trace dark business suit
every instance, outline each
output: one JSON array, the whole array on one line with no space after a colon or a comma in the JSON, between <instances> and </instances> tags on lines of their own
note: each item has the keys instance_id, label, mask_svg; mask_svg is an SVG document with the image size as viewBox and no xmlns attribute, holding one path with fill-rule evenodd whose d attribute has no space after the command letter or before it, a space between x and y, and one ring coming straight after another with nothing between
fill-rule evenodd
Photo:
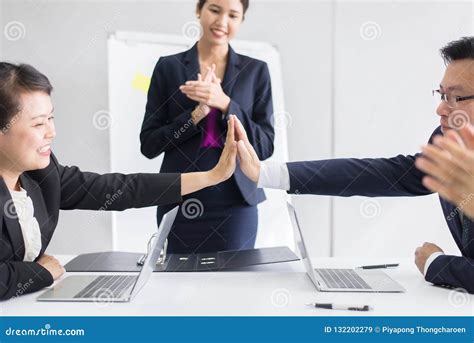
<instances>
[{"instance_id":1,"label":"dark business suit","mask_svg":"<svg viewBox=\"0 0 474 343\"><path fill-rule=\"evenodd\" d=\"M362 159L338 159L304 162L287 163L290 177L290 188L289 193L330 195L347 197L352 196L418 196L430 194L432 192L423 186L422 179L425 174L416 168L414 163L419 154L412 156L399 155L392 158ZM448 226L455 241L462 253L462 257L445 255L437 257L429 267L425 279L434 284L455 287L462 287L472 294L474 291L474 246L472 242L474 238L473 230L470 230L469 235L465 241L472 243L463 246L462 237L463 230L459 212L454 205L441 198L441 204ZM442 134L441 130L437 127L430 139L430 143L434 136Z\"/></svg>"},{"instance_id":2,"label":"dark business suit","mask_svg":"<svg viewBox=\"0 0 474 343\"><path fill-rule=\"evenodd\" d=\"M151 159L165 152L160 172L181 172L207 170L213 168L217 161L223 148L200 148L203 137L203 121L194 126L190 115L198 104L180 91L179 87L189 80L196 80L200 69L196 44L189 50L175 55L162 57L158 61L154 70L148 94L148 99L140 136L142 154ZM193 219L192 223L179 213L171 232L168 248L172 252L199 252L248 247L253 247L251 236L255 236L257 223L256 205L266 199L263 190L258 188L237 167L233 176L226 182L194 194L191 198L198 199L204 206L203 216ZM240 119L257 154L262 161L272 156L274 148L273 110L270 75L266 63L237 53L229 46L229 53L222 86L224 93L232 99L227 113L219 113L218 124L223 143L227 129L228 114L234 114ZM209 239L203 242L207 236L211 236L218 225L222 234L230 236L214 244ZM167 207L158 208L157 218L159 223ZM249 229L244 237L238 237L239 231ZM244 247L239 243L230 243L234 239L247 243ZM228 215L225 219L224 212Z\"/></svg>"},{"instance_id":3,"label":"dark business suit","mask_svg":"<svg viewBox=\"0 0 474 343\"><path fill-rule=\"evenodd\" d=\"M101 175L89 172L82 172L76 167L66 167L59 164L53 154L48 168L23 173L20 177L20 183L32 200L34 208L34 215L38 222L41 233L42 246L40 256L45 252L58 222L59 210L85 209L90 210L122 210L180 202L181 198L181 178L179 174L109 174ZM35 262L24 262L25 247L21 229L13 206L9 206L12 202L10 193L2 178L0 178L0 198L1 210L0 230L1 234L0 245L0 299L7 299L17 295L36 291L53 283L52 275L44 268Z\"/></svg>"}]
</instances>

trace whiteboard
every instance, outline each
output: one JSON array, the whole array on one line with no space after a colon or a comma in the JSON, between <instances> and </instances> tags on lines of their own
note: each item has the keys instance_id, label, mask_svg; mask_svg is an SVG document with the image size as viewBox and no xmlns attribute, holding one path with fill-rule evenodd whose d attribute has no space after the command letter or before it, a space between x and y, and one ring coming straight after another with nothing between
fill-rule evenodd
<instances>
[{"instance_id":1,"label":"whiteboard","mask_svg":"<svg viewBox=\"0 0 474 343\"><path fill-rule=\"evenodd\" d=\"M149 83L154 68L160 56L175 54L189 49L195 43L180 35L158 34L141 32L117 31L108 37L108 74L109 112L105 114L110 136L110 168L111 172L132 173L142 172L155 173L159 171L164 154L150 161L141 154L139 136L144 115ZM287 130L291 125L291 117L285 112L280 57L278 50L269 43L262 42L236 41L231 44L236 52L265 61L268 65L271 77L275 123L275 147L274 154L269 160L288 162ZM265 190L268 200L259 205L259 226L256 241L256 247L265 247L286 245L293 249L294 241L286 206L287 192L276 190ZM144 251L147 239L156 229L156 207L140 209L133 209L122 212L112 212L112 222L113 250Z\"/></svg>"}]
</instances>

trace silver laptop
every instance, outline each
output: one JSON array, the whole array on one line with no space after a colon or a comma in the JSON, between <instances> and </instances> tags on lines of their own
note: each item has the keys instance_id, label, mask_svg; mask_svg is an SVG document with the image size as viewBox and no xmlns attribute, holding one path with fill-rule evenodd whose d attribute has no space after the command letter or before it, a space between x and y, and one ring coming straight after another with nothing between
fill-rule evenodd
<instances>
[{"instance_id":1,"label":"silver laptop","mask_svg":"<svg viewBox=\"0 0 474 343\"><path fill-rule=\"evenodd\" d=\"M331 292L382 292L390 293L405 292L404 288L382 271L378 270L338 269L320 268L314 269L309 258L304 241L304 236L299 223L294 207L287 201L290 217L296 236L297 245L308 276L318 291Z\"/></svg>"},{"instance_id":2,"label":"silver laptop","mask_svg":"<svg viewBox=\"0 0 474 343\"><path fill-rule=\"evenodd\" d=\"M128 302L136 296L136 295L146 283L153 272L155 266L178 211L179 207L177 206L165 214L162 220L157 233L152 236L153 243L151 244L143 266L138 276L134 275L113 275L69 276L57 285L49 289L37 298L38 301L61 301L84 302Z\"/></svg>"}]
</instances>

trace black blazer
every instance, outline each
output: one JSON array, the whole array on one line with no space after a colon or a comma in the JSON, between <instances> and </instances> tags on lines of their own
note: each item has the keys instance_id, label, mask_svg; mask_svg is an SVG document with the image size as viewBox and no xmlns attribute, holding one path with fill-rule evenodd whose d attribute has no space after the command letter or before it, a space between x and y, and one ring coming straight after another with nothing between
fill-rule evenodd
<instances>
[{"instance_id":1,"label":"black blazer","mask_svg":"<svg viewBox=\"0 0 474 343\"><path fill-rule=\"evenodd\" d=\"M121 210L174 203L181 201L181 179L180 174L133 174L125 175L116 173L101 175L89 172L82 172L76 167L66 167L59 164L52 154L50 165L44 169L23 173L20 177L21 186L26 190L34 205L34 215L38 222L41 233L42 246L40 256L45 252L58 222L59 210L85 209L90 210ZM0 231L1 235L0 244L0 299L6 299L26 293L34 292L53 283L52 275L44 268L35 262L23 262L25 251L24 241L10 194L2 178L0 178Z\"/></svg>"},{"instance_id":2,"label":"black blazer","mask_svg":"<svg viewBox=\"0 0 474 343\"><path fill-rule=\"evenodd\" d=\"M357 195L373 197L380 196L418 196L431 194L430 190L426 189L422 183L422 179L425 174L416 168L414 163L419 154L412 156L399 155L393 158L361 159L338 159L317 161L288 163L290 179L290 188L289 193L331 195L348 197ZM448 226L455 241L462 253L462 257L445 255L436 258L428 269L425 279L434 284L453 287L461 287L474 294L474 233L471 229L467 247L463 247L462 240L462 226L459 213L454 205L441 198L440 199L442 207ZM430 138L430 143L434 136L443 134L438 126Z\"/></svg>"},{"instance_id":3,"label":"black blazer","mask_svg":"<svg viewBox=\"0 0 474 343\"><path fill-rule=\"evenodd\" d=\"M152 159L164 152L165 154L160 172L183 172L194 171L202 138L202 132L201 123L196 126L192 122L191 113L198 103L190 99L179 90L179 86L190 80L196 80L200 70L196 43L190 50L171 56L161 57L155 67L151 81L143 124L140 135L141 151L146 157ZM231 99L228 112L223 114L220 124L223 132L227 131L228 114L234 114L239 118L246 130L251 144L253 145L260 160L265 160L273 154L274 147L273 108L270 76L266 63L249 57L237 54L229 45L229 52L228 61L222 85L224 91ZM250 205L255 205L265 200L263 189L257 189L256 185L243 174L238 166L233 176L246 202Z\"/></svg>"}]
</instances>

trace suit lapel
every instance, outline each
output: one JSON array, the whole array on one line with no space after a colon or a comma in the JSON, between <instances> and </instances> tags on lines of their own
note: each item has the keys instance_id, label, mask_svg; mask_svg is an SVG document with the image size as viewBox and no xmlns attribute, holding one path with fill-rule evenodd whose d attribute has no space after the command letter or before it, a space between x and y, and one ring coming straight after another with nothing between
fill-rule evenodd
<instances>
[{"instance_id":1,"label":"suit lapel","mask_svg":"<svg viewBox=\"0 0 474 343\"><path fill-rule=\"evenodd\" d=\"M24 240L14 204L9 191L3 179L4 178L0 178L0 203L3 207L2 209L3 219L10 238L14 254L15 255L14 260L18 260L22 261L24 259L25 251Z\"/></svg>"},{"instance_id":2,"label":"suit lapel","mask_svg":"<svg viewBox=\"0 0 474 343\"><path fill-rule=\"evenodd\" d=\"M197 80L197 74L200 72L199 59L198 57L197 42L193 47L186 52L184 56L183 61L185 68L186 81L193 80Z\"/></svg>"},{"instance_id":3,"label":"suit lapel","mask_svg":"<svg viewBox=\"0 0 474 343\"><path fill-rule=\"evenodd\" d=\"M239 66L240 60L239 56L235 52L229 44L229 54L224 76L224 80L222 82L222 86L224 93L229 96L232 94L232 90L234 86L240 70Z\"/></svg>"}]
</instances>

